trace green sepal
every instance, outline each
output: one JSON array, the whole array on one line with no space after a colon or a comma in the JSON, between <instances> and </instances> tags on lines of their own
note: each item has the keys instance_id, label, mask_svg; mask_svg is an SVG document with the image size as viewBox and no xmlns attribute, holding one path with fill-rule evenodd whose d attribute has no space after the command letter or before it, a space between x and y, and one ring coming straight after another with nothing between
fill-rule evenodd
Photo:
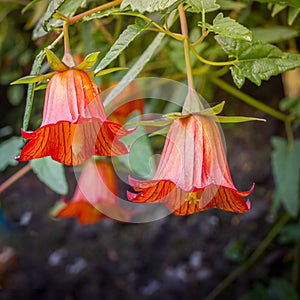
<instances>
[{"instance_id":1,"label":"green sepal","mask_svg":"<svg viewBox=\"0 0 300 300\"><path fill-rule=\"evenodd\" d=\"M50 50L46 48L45 49L45 50L49 66L55 71L60 72L66 71L70 69L67 65L62 62L56 55L55 53Z\"/></svg>"},{"instance_id":2,"label":"green sepal","mask_svg":"<svg viewBox=\"0 0 300 300\"><path fill-rule=\"evenodd\" d=\"M216 122L223 123L239 123L251 121L259 121L266 122L266 120L264 119L253 117L235 116L217 116L216 118Z\"/></svg>"},{"instance_id":3,"label":"green sepal","mask_svg":"<svg viewBox=\"0 0 300 300\"><path fill-rule=\"evenodd\" d=\"M128 70L128 68L122 67L114 67L116 68L111 68L99 71L99 72L94 75L96 76L102 76L115 72L123 70Z\"/></svg>"},{"instance_id":4,"label":"green sepal","mask_svg":"<svg viewBox=\"0 0 300 300\"><path fill-rule=\"evenodd\" d=\"M27 84L39 82L45 81L51 78L55 73L56 72L51 72L51 73L40 75L31 75L25 76L17 80L10 83L11 85L20 84Z\"/></svg>"},{"instance_id":5,"label":"green sepal","mask_svg":"<svg viewBox=\"0 0 300 300\"><path fill-rule=\"evenodd\" d=\"M223 110L225 103L225 101L222 101L222 102L214 106L203 110L198 113L194 113L197 114L207 116L212 116L220 114Z\"/></svg>"},{"instance_id":6,"label":"green sepal","mask_svg":"<svg viewBox=\"0 0 300 300\"><path fill-rule=\"evenodd\" d=\"M47 88L48 84L49 83L42 83L44 84L40 84L35 87L34 90L35 91L43 90Z\"/></svg>"},{"instance_id":7,"label":"green sepal","mask_svg":"<svg viewBox=\"0 0 300 300\"><path fill-rule=\"evenodd\" d=\"M167 127L164 127L149 134L149 138L150 137L158 135L167 135L170 126L165 126Z\"/></svg>"},{"instance_id":8,"label":"green sepal","mask_svg":"<svg viewBox=\"0 0 300 300\"><path fill-rule=\"evenodd\" d=\"M97 60L100 53L101 52L93 52L86 56L84 60L77 66L73 67L73 69L82 70L91 69Z\"/></svg>"},{"instance_id":9,"label":"green sepal","mask_svg":"<svg viewBox=\"0 0 300 300\"><path fill-rule=\"evenodd\" d=\"M182 118L186 118L188 116L192 114L190 113L188 114L180 112L173 112L171 113L165 114L164 117L165 117L172 120L175 119Z\"/></svg>"}]
</instances>

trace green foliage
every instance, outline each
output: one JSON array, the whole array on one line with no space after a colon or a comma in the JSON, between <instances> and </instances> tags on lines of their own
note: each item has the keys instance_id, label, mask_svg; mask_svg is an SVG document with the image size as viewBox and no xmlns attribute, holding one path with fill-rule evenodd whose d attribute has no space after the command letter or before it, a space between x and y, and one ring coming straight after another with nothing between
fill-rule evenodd
<instances>
[{"instance_id":1,"label":"green foliage","mask_svg":"<svg viewBox=\"0 0 300 300\"><path fill-rule=\"evenodd\" d=\"M211 25L206 23L205 26L211 31L217 34L227 37L235 39L239 39L247 41L252 41L252 33L249 29L235 21L235 20L229 17L225 17L224 18L223 13L219 13L215 18L213 21L213 25Z\"/></svg>"},{"instance_id":2,"label":"green foliage","mask_svg":"<svg viewBox=\"0 0 300 300\"><path fill-rule=\"evenodd\" d=\"M272 153L272 162L273 174L276 184L276 192L279 199L282 204L286 210L289 214L295 217L298 215L299 207L299 190L300 162L299 158L300 148L300 140L295 140L292 144L288 145L284 139L277 137L273 137L272 142L274 149Z\"/></svg>"},{"instance_id":3,"label":"green foliage","mask_svg":"<svg viewBox=\"0 0 300 300\"><path fill-rule=\"evenodd\" d=\"M125 48L127 48L130 43L142 32L144 31L147 26L147 22L141 22L139 21L132 25L130 25L123 31L115 42L98 65L97 65L95 69L95 73L97 73L106 67L123 52Z\"/></svg>"},{"instance_id":4,"label":"green foliage","mask_svg":"<svg viewBox=\"0 0 300 300\"><path fill-rule=\"evenodd\" d=\"M68 191L68 187L67 182L65 176L63 165L53 160L49 157L44 157L46 158L37 159L30 161L30 164L34 172L43 183L44 183L51 189L57 193L62 195L66 195Z\"/></svg>"},{"instance_id":5,"label":"green foliage","mask_svg":"<svg viewBox=\"0 0 300 300\"><path fill-rule=\"evenodd\" d=\"M5 170L7 166L11 165L12 166L16 165L19 163L13 158L18 155L23 144L22 138L14 136L5 141L0 144L0 171L1 171Z\"/></svg>"},{"instance_id":6,"label":"green foliage","mask_svg":"<svg viewBox=\"0 0 300 300\"><path fill-rule=\"evenodd\" d=\"M186 0L186 3L190 5L189 11L197 13L204 11L205 12L211 12L219 9L220 7L221 6L216 3L216 0Z\"/></svg>"},{"instance_id":7,"label":"green foliage","mask_svg":"<svg viewBox=\"0 0 300 300\"><path fill-rule=\"evenodd\" d=\"M245 78L247 78L257 85L261 85L261 80L267 80L272 76L280 74L300 66L300 55L298 54L286 53L282 52L279 48L273 45L265 43L257 42L252 43L222 36L216 36L215 38L225 52L228 54L229 58L236 58L234 65L230 68L233 79L235 83L238 87L242 87L245 81Z\"/></svg>"},{"instance_id":8,"label":"green foliage","mask_svg":"<svg viewBox=\"0 0 300 300\"><path fill-rule=\"evenodd\" d=\"M138 1L132 0L123 0L121 5L121 9L124 9L130 6L131 10L135 11L139 11L141 13L147 12L150 13L158 11L163 11L174 5L175 3L179 3L181 1L175 0L142 0Z\"/></svg>"}]
</instances>

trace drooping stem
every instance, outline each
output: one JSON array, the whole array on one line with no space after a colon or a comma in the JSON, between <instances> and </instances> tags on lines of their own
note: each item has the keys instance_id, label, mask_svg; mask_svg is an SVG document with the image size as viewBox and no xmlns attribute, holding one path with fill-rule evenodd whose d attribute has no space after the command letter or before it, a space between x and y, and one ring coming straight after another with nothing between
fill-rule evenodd
<instances>
[{"instance_id":1,"label":"drooping stem","mask_svg":"<svg viewBox=\"0 0 300 300\"><path fill-rule=\"evenodd\" d=\"M273 227L265 238L256 249L248 259L233 272L220 283L204 300L211 300L216 299L217 296L236 279L244 272L250 268L260 257L269 245L279 233L281 229L291 218L289 214L284 214L279 220Z\"/></svg>"},{"instance_id":2,"label":"drooping stem","mask_svg":"<svg viewBox=\"0 0 300 300\"><path fill-rule=\"evenodd\" d=\"M9 178L3 183L0 186L0 194L5 190L19 179L22 177L31 170L31 168L30 164L27 164L13 175Z\"/></svg>"},{"instance_id":3,"label":"drooping stem","mask_svg":"<svg viewBox=\"0 0 300 300\"><path fill-rule=\"evenodd\" d=\"M67 66L72 67L75 65L71 52L69 34L69 23L65 21L63 26L64 40L64 55L62 60Z\"/></svg>"},{"instance_id":4,"label":"drooping stem","mask_svg":"<svg viewBox=\"0 0 300 300\"><path fill-rule=\"evenodd\" d=\"M69 19L69 23L73 23L78 21L83 18L97 12L101 11L105 9L111 8L111 7L119 5L124 0L116 0L109 2L89 10L75 16Z\"/></svg>"},{"instance_id":5,"label":"drooping stem","mask_svg":"<svg viewBox=\"0 0 300 300\"><path fill-rule=\"evenodd\" d=\"M290 117L282 113L252 97L246 94L227 83L221 79L220 78L212 77L212 76L208 79L211 81L219 87L237 98L242 101L250 105L251 106L256 108L263 112L267 113L275 118L284 122Z\"/></svg>"},{"instance_id":6,"label":"drooping stem","mask_svg":"<svg viewBox=\"0 0 300 300\"><path fill-rule=\"evenodd\" d=\"M194 89L194 83L193 79L191 63L190 56L190 49L188 37L188 30L186 18L185 13L182 2L178 7L180 21L181 27L182 36L184 37L184 42L183 40L184 46L184 51L186 68L187 76L188 86L190 89Z\"/></svg>"}]
</instances>

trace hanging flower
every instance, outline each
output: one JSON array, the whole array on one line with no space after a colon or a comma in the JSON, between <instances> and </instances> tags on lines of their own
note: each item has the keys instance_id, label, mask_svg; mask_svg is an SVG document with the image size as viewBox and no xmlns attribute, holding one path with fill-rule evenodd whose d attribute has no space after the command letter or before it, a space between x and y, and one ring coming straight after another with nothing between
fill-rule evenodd
<instances>
[{"instance_id":1,"label":"hanging flower","mask_svg":"<svg viewBox=\"0 0 300 300\"><path fill-rule=\"evenodd\" d=\"M60 218L77 217L79 222L82 224L90 224L101 220L108 217L114 219L124 221L129 221L133 214L133 212L123 208L119 205L118 194L118 190L116 176L112 167L109 163L102 161L88 161L84 168L78 181L78 185L72 198L69 202L63 199L63 207L56 211L53 216L56 218Z\"/></svg>"},{"instance_id":2,"label":"hanging flower","mask_svg":"<svg viewBox=\"0 0 300 300\"><path fill-rule=\"evenodd\" d=\"M33 132L28 132L22 131L22 136L29 141L25 146L17 159L20 161L26 161L47 156L51 156L54 160L67 165L79 165L94 155L101 156L116 156L128 153L128 149L119 139L129 134L131 131L124 128L119 124L111 121L107 119L102 102L99 89L96 84L90 76L90 72L86 71L87 67L91 67L95 59L88 58L78 66L69 67L59 60L51 51L47 50L47 55L49 64L56 72L46 75L51 78L47 86L45 100L43 116L41 127Z\"/></svg>"},{"instance_id":3,"label":"hanging flower","mask_svg":"<svg viewBox=\"0 0 300 300\"><path fill-rule=\"evenodd\" d=\"M128 199L134 202L164 202L171 211L176 215L187 215L195 213L211 208L216 208L229 211L243 213L250 209L250 202L241 198L247 196L252 192L253 187L247 192L241 192L236 189L233 183L228 166L220 134L218 127L213 118L196 114L191 114L179 118L175 118L169 130L166 141L158 166L157 170L152 180L137 180L129 177L130 183L138 194L128 192Z\"/></svg>"}]
</instances>

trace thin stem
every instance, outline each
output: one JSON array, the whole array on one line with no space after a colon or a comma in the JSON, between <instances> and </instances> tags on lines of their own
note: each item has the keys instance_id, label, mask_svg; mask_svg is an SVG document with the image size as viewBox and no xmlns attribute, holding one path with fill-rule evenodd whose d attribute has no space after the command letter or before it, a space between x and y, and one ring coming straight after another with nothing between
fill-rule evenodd
<instances>
[{"instance_id":1,"label":"thin stem","mask_svg":"<svg viewBox=\"0 0 300 300\"><path fill-rule=\"evenodd\" d=\"M292 116L288 118L287 118L285 122L285 129L287 137L288 144L290 145L294 142L294 138L292 126L291 127L292 122L294 119L294 117Z\"/></svg>"},{"instance_id":2,"label":"thin stem","mask_svg":"<svg viewBox=\"0 0 300 300\"><path fill-rule=\"evenodd\" d=\"M278 234L283 226L290 220L291 216L285 213L273 227L265 238L256 249L248 259L233 272L220 283L204 300L211 300L216 299L217 296L236 279L244 272L252 266L259 258Z\"/></svg>"},{"instance_id":3,"label":"thin stem","mask_svg":"<svg viewBox=\"0 0 300 300\"><path fill-rule=\"evenodd\" d=\"M73 17L69 19L69 23L73 23L78 21L83 18L97 12L101 11L105 9L111 8L111 7L119 5L124 0L114 0L114 1L107 3L106 3L102 5L84 12Z\"/></svg>"},{"instance_id":4,"label":"thin stem","mask_svg":"<svg viewBox=\"0 0 300 300\"><path fill-rule=\"evenodd\" d=\"M5 190L19 179L22 177L31 170L31 168L30 164L27 164L13 175L9 178L3 183L0 186L0 194Z\"/></svg>"},{"instance_id":5,"label":"thin stem","mask_svg":"<svg viewBox=\"0 0 300 300\"><path fill-rule=\"evenodd\" d=\"M69 34L68 30L69 28L69 24L68 22L64 22L63 28L64 38L64 55L62 60L67 66L72 67L75 65L71 52Z\"/></svg>"},{"instance_id":6,"label":"thin stem","mask_svg":"<svg viewBox=\"0 0 300 300\"><path fill-rule=\"evenodd\" d=\"M186 68L187 76L188 86L190 89L194 89L194 83L193 79L191 62L190 57L190 49L188 37L188 30L186 18L183 5L182 2L178 7L180 21L181 27L182 36L184 37L184 42L183 40L184 46L184 51Z\"/></svg>"},{"instance_id":7,"label":"thin stem","mask_svg":"<svg viewBox=\"0 0 300 300\"><path fill-rule=\"evenodd\" d=\"M191 49L193 53L199 61L200 61L208 65L215 66L224 66L233 65L236 61L237 63L237 60L222 62L215 62L207 60L200 56L194 48L193 44L192 46L191 44Z\"/></svg>"},{"instance_id":8,"label":"thin stem","mask_svg":"<svg viewBox=\"0 0 300 300\"><path fill-rule=\"evenodd\" d=\"M280 120L284 122L290 117L280 112L252 97L246 94L220 79L215 77L209 77L209 81L210 80L215 84L225 91L229 93L237 98L253 107L254 107L274 117L275 118Z\"/></svg>"}]
</instances>

